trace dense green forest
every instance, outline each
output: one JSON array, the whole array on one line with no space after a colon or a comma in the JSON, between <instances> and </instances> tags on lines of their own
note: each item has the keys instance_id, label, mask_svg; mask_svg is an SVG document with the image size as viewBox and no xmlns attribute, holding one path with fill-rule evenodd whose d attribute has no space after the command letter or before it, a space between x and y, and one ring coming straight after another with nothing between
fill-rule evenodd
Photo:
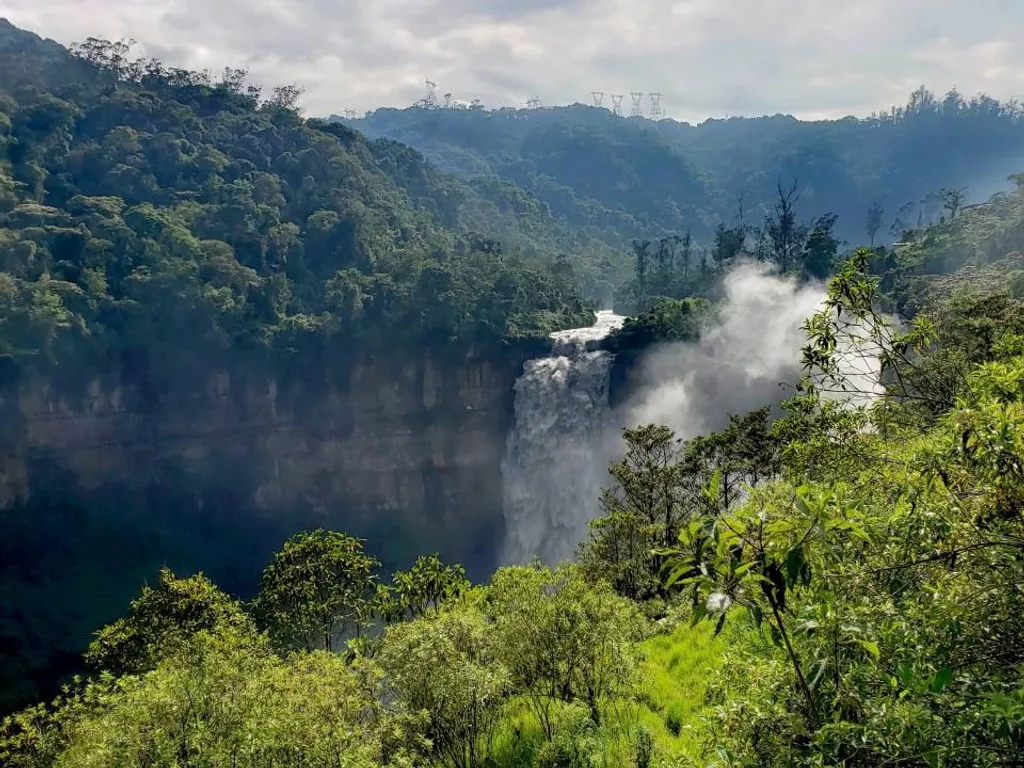
<instances>
[{"instance_id":1,"label":"dense green forest","mask_svg":"<svg viewBox=\"0 0 1024 768\"><path fill-rule=\"evenodd\" d=\"M132 60L127 45L90 40L71 53L4 24L0 29L0 192L3 324L0 328L0 353L14 360L114 370L164 385L187 380L218 354L286 355L320 345L343 351L415 344L454 345L489 344L584 324L592 317L568 268L555 270L558 228L549 219L519 210L518 241L501 240L502 231L478 232L470 227L488 208L466 185L437 173L409 148L387 141L370 142L345 127L302 119L294 109L295 89L279 88L266 97L238 71L226 71L220 79L165 67L157 61ZM539 247L529 244L522 231L553 232Z\"/></svg>"},{"instance_id":2,"label":"dense green forest","mask_svg":"<svg viewBox=\"0 0 1024 768\"><path fill-rule=\"evenodd\" d=\"M501 568L485 584L471 585L460 567L429 556L386 578L360 539L314 529L291 538L266 566L256 599L239 603L200 574L182 578L166 571L140 594L122 618L101 630L85 655L94 675L70 683L59 697L6 719L0 739L0 759L9 766L569 766L1006 766L1018 764L1024 741L1022 514L1024 491L1024 182L1016 190L919 233L900 249L858 249L840 264L820 312L805 322L804 380L777 419L766 409L735 415L725 430L683 442L664 426L642 424L625 431L626 452L610 467L613 481L574 564ZM857 355L880 359L885 390L869 405L854 406L834 394L863 392ZM907 323L897 329L887 312L903 306ZM691 309L650 313L671 322Z\"/></svg>"},{"instance_id":3,"label":"dense green forest","mask_svg":"<svg viewBox=\"0 0 1024 768\"><path fill-rule=\"evenodd\" d=\"M613 116L608 110L579 105L528 110L458 110L437 108L379 109L360 119L343 121L373 137L389 137L415 147L438 165L478 185L501 180L523 187L569 225L615 244L626 245L630 239L690 234L702 243L709 243L718 224L758 225L775 204L777 182L798 181L802 214L810 220L829 213L838 216L837 235L851 244L899 236L907 224L935 223L942 213L938 190L969 187L978 200L1005 186L1005 168L1019 168L1024 161L1024 115L1018 103L1001 103L984 95L967 99L954 91L940 98L923 88L913 93L906 105L871 117L824 121L802 121L784 115L708 120L698 125ZM865 239L867 212L878 206L883 223Z\"/></svg>"}]
</instances>

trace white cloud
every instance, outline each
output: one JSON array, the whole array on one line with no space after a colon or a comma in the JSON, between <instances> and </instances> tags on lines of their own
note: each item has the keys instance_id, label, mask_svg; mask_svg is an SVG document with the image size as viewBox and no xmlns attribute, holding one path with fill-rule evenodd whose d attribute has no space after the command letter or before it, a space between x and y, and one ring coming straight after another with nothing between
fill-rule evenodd
<instances>
[{"instance_id":1,"label":"white cloud","mask_svg":"<svg viewBox=\"0 0 1024 768\"><path fill-rule=\"evenodd\" d=\"M1024 98L1024 49L1014 42L1024 38L1024 2L1009 0L0 0L0 17L66 44L92 35L135 38L151 53L174 65L218 70L227 65L247 67L256 79L268 85L295 82L306 89L304 104L311 114L407 105L421 96L428 76L460 100L479 98L489 105L520 105L534 95L549 105L589 100L589 92L660 91L670 116L697 121L709 116L787 112L810 118L863 114L901 102L920 83L941 92L954 85L968 95L982 90L999 98Z\"/></svg>"}]
</instances>

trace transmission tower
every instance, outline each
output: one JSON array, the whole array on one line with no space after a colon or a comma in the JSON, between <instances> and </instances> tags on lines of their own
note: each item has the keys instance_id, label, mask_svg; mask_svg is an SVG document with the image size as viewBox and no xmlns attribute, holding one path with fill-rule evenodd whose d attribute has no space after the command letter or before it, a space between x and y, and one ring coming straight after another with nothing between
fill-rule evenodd
<instances>
[{"instance_id":1,"label":"transmission tower","mask_svg":"<svg viewBox=\"0 0 1024 768\"><path fill-rule=\"evenodd\" d=\"M437 83L428 79L425 81L426 89L425 105L428 107L437 107L437 95L436 91L437 87Z\"/></svg>"},{"instance_id":2,"label":"transmission tower","mask_svg":"<svg viewBox=\"0 0 1024 768\"><path fill-rule=\"evenodd\" d=\"M357 115L356 110L350 108L346 108L343 112L344 117L347 119L355 119Z\"/></svg>"},{"instance_id":3,"label":"transmission tower","mask_svg":"<svg viewBox=\"0 0 1024 768\"><path fill-rule=\"evenodd\" d=\"M661 105L662 94L660 93L653 92L649 94L650 102L650 120L659 120L664 116Z\"/></svg>"},{"instance_id":4,"label":"transmission tower","mask_svg":"<svg viewBox=\"0 0 1024 768\"><path fill-rule=\"evenodd\" d=\"M611 97L613 104L613 114L617 116L622 116L622 110L621 105L625 95L619 94L612 94Z\"/></svg>"},{"instance_id":5,"label":"transmission tower","mask_svg":"<svg viewBox=\"0 0 1024 768\"><path fill-rule=\"evenodd\" d=\"M593 103L595 107L600 108L603 106L604 92L598 91L593 91L592 94L593 99Z\"/></svg>"},{"instance_id":6,"label":"transmission tower","mask_svg":"<svg viewBox=\"0 0 1024 768\"><path fill-rule=\"evenodd\" d=\"M631 92L632 104L632 108L631 115L635 117L642 117L642 104L643 92Z\"/></svg>"},{"instance_id":7,"label":"transmission tower","mask_svg":"<svg viewBox=\"0 0 1024 768\"><path fill-rule=\"evenodd\" d=\"M444 103L446 109L451 109L452 105L452 93L444 93Z\"/></svg>"},{"instance_id":8,"label":"transmission tower","mask_svg":"<svg viewBox=\"0 0 1024 768\"><path fill-rule=\"evenodd\" d=\"M534 97L527 101L527 107L530 109L537 109L540 105L540 98Z\"/></svg>"}]
</instances>

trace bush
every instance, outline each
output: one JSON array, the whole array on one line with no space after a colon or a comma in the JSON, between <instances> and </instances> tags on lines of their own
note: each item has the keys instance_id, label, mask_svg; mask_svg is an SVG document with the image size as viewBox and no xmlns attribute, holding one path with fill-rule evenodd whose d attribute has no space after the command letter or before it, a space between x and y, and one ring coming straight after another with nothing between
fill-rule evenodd
<instances>
[{"instance_id":1,"label":"bush","mask_svg":"<svg viewBox=\"0 0 1024 768\"><path fill-rule=\"evenodd\" d=\"M635 739L635 762L636 768L650 768L654 754L654 742L651 733L645 728L641 726L638 730Z\"/></svg>"},{"instance_id":2,"label":"bush","mask_svg":"<svg viewBox=\"0 0 1024 768\"><path fill-rule=\"evenodd\" d=\"M537 754L536 762L537 768L589 768L595 764L595 757L598 751L597 728L590 716L589 710L580 705L570 705L560 716L555 724L552 740L541 747Z\"/></svg>"},{"instance_id":3,"label":"bush","mask_svg":"<svg viewBox=\"0 0 1024 768\"><path fill-rule=\"evenodd\" d=\"M683 707L677 702L672 702L668 708L665 717L665 723L668 730L676 737L680 735L682 728L684 716Z\"/></svg>"}]
</instances>

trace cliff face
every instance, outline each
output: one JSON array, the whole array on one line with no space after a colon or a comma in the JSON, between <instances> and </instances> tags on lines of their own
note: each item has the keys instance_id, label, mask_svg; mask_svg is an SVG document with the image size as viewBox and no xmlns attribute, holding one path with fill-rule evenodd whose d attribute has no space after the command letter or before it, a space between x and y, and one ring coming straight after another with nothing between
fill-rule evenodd
<instances>
[{"instance_id":1,"label":"cliff face","mask_svg":"<svg viewBox=\"0 0 1024 768\"><path fill-rule=\"evenodd\" d=\"M481 537L500 535L502 522L500 464L511 411L514 381L522 367L522 355L513 353L501 359L470 356L456 363L426 357L400 363L361 361L351 366L343 380L328 386L308 387L300 379L290 386L268 376L237 370L218 370L187 397L170 398L144 409L122 386L93 379L79 398L59 395L55 381L32 378L7 391L6 398L16 397L20 436L0 459L0 507L30 503L37 492L52 491L55 474L67 495L116 486L131 492L151 487L190 497L198 507L209 506L211 497L227 497L250 513L253 523L272 524L285 515L365 533L384 525L427 537L418 544L433 544L452 553L480 557ZM236 514L239 510L206 509L209 515Z\"/></svg>"}]
</instances>

